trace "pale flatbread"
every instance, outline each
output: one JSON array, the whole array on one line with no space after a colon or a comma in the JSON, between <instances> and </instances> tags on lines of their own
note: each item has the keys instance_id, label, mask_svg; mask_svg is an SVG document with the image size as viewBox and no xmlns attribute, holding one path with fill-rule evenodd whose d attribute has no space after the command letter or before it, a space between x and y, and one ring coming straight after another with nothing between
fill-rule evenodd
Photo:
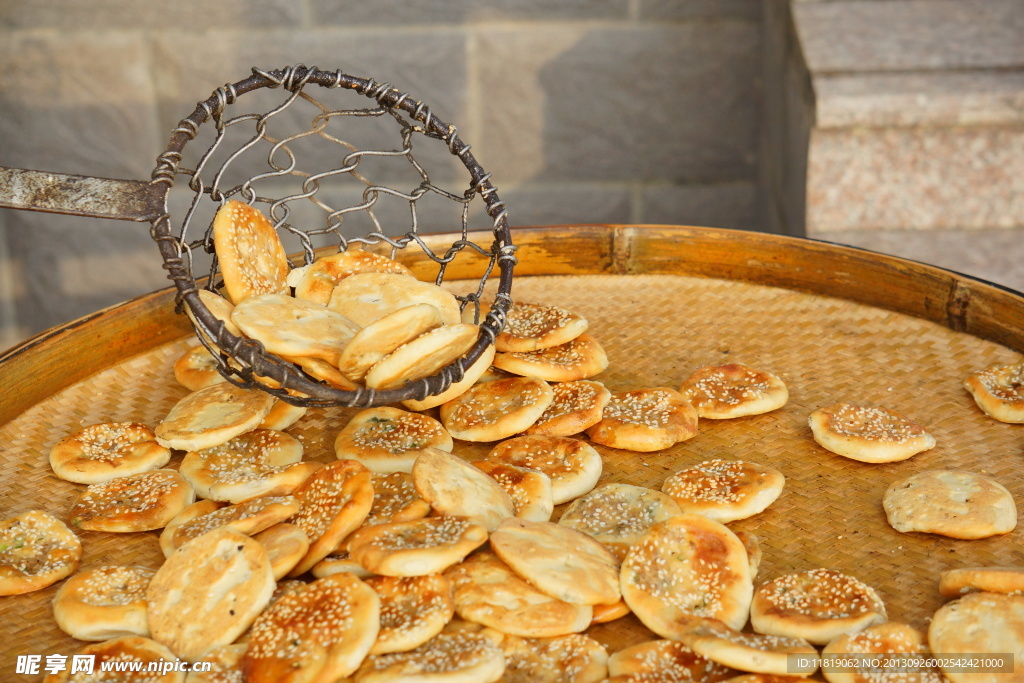
<instances>
[{"instance_id":1,"label":"pale flatbread","mask_svg":"<svg viewBox=\"0 0 1024 683\"><path fill-rule=\"evenodd\" d=\"M490 532L497 528L501 521L514 516L515 510L511 499L501 486L482 471L458 457L437 449L429 448L423 451L415 462L412 473L415 487L420 496L439 514L468 518L481 524Z\"/></svg>"},{"instance_id":2,"label":"pale flatbread","mask_svg":"<svg viewBox=\"0 0 1024 683\"><path fill-rule=\"evenodd\" d=\"M742 633L716 619L698 618L690 621L680 631L679 638L697 653L721 665L744 671L764 674L810 676L819 668L818 651L804 639L770 635Z\"/></svg>"},{"instance_id":3,"label":"pale flatbread","mask_svg":"<svg viewBox=\"0 0 1024 683\"><path fill-rule=\"evenodd\" d=\"M405 344L442 325L441 315L437 308L429 304L415 304L393 312L373 322L359 330L343 351L338 363L338 369L348 378L357 382L363 381L370 369L390 354Z\"/></svg>"},{"instance_id":4,"label":"pale flatbread","mask_svg":"<svg viewBox=\"0 0 1024 683\"><path fill-rule=\"evenodd\" d=\"M815 441L831 452L862 462L878 463L902 461L935 446L936 440L923 427L914 423L899 413L883 408L852 405L847 403L839 403L811 412L809 422Z\"/></svg>"},{"instance_id":5,"label":"pale flatbread","mask_svg":"<svg viewBox=\"0 0 1024 683\"><path fill-rule=\"evenodd\" d=\"M426 303L438 309L445 324L461 323L461 311L458 301L452 293L432 283L421 282L407 275L388 273L358 273L350 276L341 281L333 291L327 308L355 322L359 327L364 327L399 309L415 304Z\"/></svg>"},{"instance_id":6,"label":"pale flatbread","mask_svg":"<svg viewBox=\"0 0 1024 683\"><path fill-rule=\"evenodd\" d=\"M184 545L169 557L151 580L146 593L149 628L154 639L165 644L178 656L192 662L212 648L230 644L249 627L268 603L274 591L275 584L270 564L265 551L259 543L244 535L229 529L216 529Z\"/></svg>"},{"instance_id":7,"label":"pale flatbread","mask_svg":"<svg viewBox=\"0 0 1024 683\"><path fill-rule=\"evenodd\" d=\"M682 512L677 504L671 497L652 489L620 483L607 483L573 501L563 513L558 523L589 535L601 543L621 562L629 550L652 525L678 515Z\"/></svg>"},{"instance_id":8,"label":"pale flatbread","mask_svg":"<svg viewBox=\"0 0 1024 683\"><path fill-rule=\"evenodd\" d=\"M495 352L493 345L486 347L480 357L465 371L462 379L454 383L446 390L433 396L429 396L421 400L416 399L403 400L402 405L411 410L426 410L446 403L460 396L476 383L492 362Z\"/></svg>"},{"instance_id":9,"label":"pale flatbread","mask_svg":"<svg viewBox=\"0 0 1024 683\"><path fill-rule=\"evenodd\" d=\"M359 330L360 326L346 317L319 305L281 294L265 294L248 298L236 306L232 313L232 320L247 336L260 341L269 352L290 357L309 357L321 359L336 367L345 347Z\"/></svg>"},{"instance_id":10,"label":"pale flatbread","mask_svg":"<svg viewBox=\"0 0 1024 683\"><path fill-rule=\"evenodd\" d=\"M270 411L276 399L264 391L243 389L225 381L192 393L179 400L165 418L155 429L156 441L165 447L187 451L195 451L220 445L244 433L255 429Z\"/></svg>"},{"instance_id":11,"label":"pale flatbread","mask_svg":"<svg viewBox=\"0 0 1024 683\"><path fill-rule=\"evenodd\" d=\"M328 304L335 287L345 278L358 273L392 273L412 276L411 271L403 265L385 256L371 252L351 250L320 257L308 266L296 270L295 297L324 305Z\"/></svg>"},{"instance_id":12,"label":"pale flatbread","mask_svg":"<svg viewBox=\"0 0 1024 683\"><path fill-rule=\"evenodd\" d=\"M479 551L444 573L451 582L456 613L463 619L484 625L504 633L525 637L550 637L582 632L590 623L593 611L591 606L572 604L550 597L522 579L491 551Z\"/></svg>"},{"instance_id":13,"label":"pale flatbread","mask_svg":"<svg viewBox=\"0 0 1024 683\"><path fill-rule=\"evenodd\" d=\"M854 577L830 569L815 569L778 577L762 585L755 591L750 610L751 623L755 631L762 634L804 639L813 644L825 644L845 633L862 629L887 620L885 606L875 590Z\"/></svg>"},{"instance_id":14,"label":"pale flatbread","mask_svg":"<svg viewBox=\"0 0 1024 683\"><path fill-rule=\"evenodd\" d=\"M621 597L618 578L619 562L613 554L591 537L577 530L550 522L536 522L512 517L502 522L490 537L491 549L520 576L545 593L566 602L587 605L616 603Z\"/></svg>"},{"instance_id":15,"label":"pale flatbread","mask_svg":"<svg viewBox=\"0 0 1024 683\"><path fill-rule=\"evenodd\" d=\"M430 330L401 345L369 369L364 378L366 386L375 389L388 389L402 386L409 382L431 376L467 353L475 343L479 334L479 328L475 325L459 323L451 325L443 325Z\"/></svg>"},{"instance_id":16,"label":"pale flatbread","mask_svg":"<svg viewBox=\"0 0 1024 683\"><path fill-rule=\"evenodd\" d=\"M1017 515L1015 503L1009 491L996 481L984 475L953 470L930 470L896 481L888 487L883 498L883 505L890 525L898 531L931 533L962 539L976 539L1009 533L1016 527Z\"/></svg>"}]
</instances>

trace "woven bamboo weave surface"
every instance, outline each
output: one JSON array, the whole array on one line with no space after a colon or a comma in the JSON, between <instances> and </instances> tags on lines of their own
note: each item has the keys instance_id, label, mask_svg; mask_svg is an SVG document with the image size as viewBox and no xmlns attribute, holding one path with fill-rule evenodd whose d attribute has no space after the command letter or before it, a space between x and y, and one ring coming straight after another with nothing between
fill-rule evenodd
<instances>
[{"instance_id":1,"label":"woven bamboo weave surface","mask_svg":"<svg viewBox=\"0 0 1024 683\"><path fill-rule=\"evenodd\" d=\"M699 365L741 362L776 373L789 385L790 401L783 409L764 415L725 421L702 420L697 437L662 452L640 454L597 446L606 463L602 482L625 482L659 489L666 476L683 467L711 458L756 460L781 470L787 478L783 494L765 513L729 525L758 535L765 555L755 585L785 573L825 567L851 573L879 590L891 618L923 629L942 601L937 592L937 574L945 568L973 565L1024 565L1023 530L993 539L966 542L925 534L899 534L887 525L880 500L890 482L927 469L954 468L986 473L1008 487L1018 501L1024 500L1024 478L1018 473L1024 427L998 423L983 415L960 384L967 372L1019 357L1010 349L918 319L841 300L751 284L668 275L520 276L513 293L516 300L560 305L588 317L592 334L606 347L611 367L597 377L613 391L660 386L677 387ZM57 479L48 467L47 454L57 440L89 423L132 420L155 425L187 391L174 382L171 365L193 342L185 339L120 363L45 400L0 429L0 516L6 517L34 507L64 517L83 487ZM902 463L870 466L831 454L813 442L806 420L811 410L842 400L896 409L931 430L939 446ZM0 598L0 678L9 679L17 654L74 653L82 644L58 631L50 612L55 586L32 594ZM123 535L79 531L85 550L81 568L110 564L138 564L156 568L162 561L157 532ZM304 443L307 459L332 461L334 438L354 410L313 409L290 431ZM652 637L632 616L589 631L613 651ZM485 454L490 446L456 441L455 452L472 460Z\"/></svg>"}]
</instances>

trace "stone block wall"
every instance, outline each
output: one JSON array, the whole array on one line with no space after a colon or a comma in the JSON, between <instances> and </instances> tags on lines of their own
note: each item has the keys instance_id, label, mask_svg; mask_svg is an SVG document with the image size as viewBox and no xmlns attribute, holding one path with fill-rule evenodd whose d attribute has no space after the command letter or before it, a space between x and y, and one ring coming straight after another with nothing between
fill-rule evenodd
<instances>
[{"instance_id":1,"label":"stone block wall","mask_svg":"<svg viewBox=\"0 0 1024 683\"><path fill-rule=\"evenodd\" d=\"M440 117L456 124L508 202L512 225L600 222L673 223L800 233L802 185L778 157L801 152L789 113L805 103L788 101L774 79L798 79L787 0L421 0L245 0L150 2L135 0L0 0L0 165L121 178L146 178L173 125L216 87L248 76L251 66L272 68L301 63L382 79L430 103ZM140 225L0 209L0 348L45 328L167 284L155 249Z\"/></svg>"},{"instance_id":2,"label":"stone block wall","mask_svg":"<svg viewBox=\"0 0 1024 683\"><path fill-rule=\"evenodd\" d=\"M865 247L960 271L1024 290L1024 93L1024 4L1018 0L796 0L792 10L815 94L815 120L809 139L806 212L808 236Z\"/></svg>"}]
</instances>

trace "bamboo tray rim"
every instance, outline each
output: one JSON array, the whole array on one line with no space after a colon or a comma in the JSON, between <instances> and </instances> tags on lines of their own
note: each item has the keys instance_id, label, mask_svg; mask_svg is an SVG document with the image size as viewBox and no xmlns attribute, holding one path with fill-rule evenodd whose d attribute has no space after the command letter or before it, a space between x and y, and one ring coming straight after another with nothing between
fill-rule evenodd
<instances>
[{"instance_id":1,"label":"bamboo tray rim","mask_svg":"<svg viewBox=\"0 0 1024 683\"><path fill-rule=\"evenodd\" d=\"M818 239L732 229L660 224L568 224L543 226L521 226L513 229L513 240L520 252L516 275L666 273L743 281L824 295L923 318L1024 352L1024 293L979 278L900 257ZM14 385L0 395L0 424L5 423L42 399L106 367L91 353L73 363L54 363L71 354L90 337L112 329L128 336L115 346L123 351L112 360L122 360L192 332L185 316L172 313L176 293L171 286L114 305L41 332L0 353L0 373L15 375ZM880 298L872 288L849 287L864 282L848 275L830 280L822 275L841 267L851 270L866 269L864 276L880 275L898 289L925 281L934 295L925 301ZM461 235L454 233L425 234L424 241L433 248L443 248ZM34 388L28 380L43 362L52 369ZM727 261L700 258L710 251L716 258L729 251L751 255ZM473 264L451 279L478 277L482 263ZM822 258L813 278L799 276L808 274L806 265ZM88 351L112 346L109 333Z\"/></svg>"}]
</instances>

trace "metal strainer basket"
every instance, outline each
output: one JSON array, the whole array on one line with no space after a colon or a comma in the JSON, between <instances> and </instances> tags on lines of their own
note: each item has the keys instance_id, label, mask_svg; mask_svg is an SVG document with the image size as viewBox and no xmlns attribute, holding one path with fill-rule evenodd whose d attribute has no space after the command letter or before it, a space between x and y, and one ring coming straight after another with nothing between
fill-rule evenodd
<instances>
[{"instance_id":1,"label":"metal strainer basket","mask_svg":"<svg viewBox=\"0 0 1024 683\"><path fill-rule=\"evenodd\" d=\"M505 207L489 177L459 137L457 128L435 117L427 105L383 82L298 65L268 72L255 67L250 78L218 88L172 131L167 149L158 157L151 181L112 180L17 169L0 169L0 206L135 221L148 221L178 295L179 307L188 306L200 338L216 358L219 372L236 385L261 388L292 404L308 406L374 406L439 394L460 379L503 329L508 308L515 257ZM481 333L469 352L434 375L393 389L342 391L313 380L295 365L267 352L259 341L233 336L200 300L199 287L216 288L220 275L213 247L212 219L218 207L235 198L262 209L287 245L300 252L304 265L313 262L317 248L344 250L359 244L394 257L399 250L417 247L437 266L436 283L441 284L450 265L463 254L487 260L476 290L458 297L464 309L471 305ZM447 204L462 235L439 254L421 237L421 222L430 202ZM450 173L469 173L466 188L454 191L432 180L421 157L439 152L431 161ZM479 194L491 231L482 233L491 244L481 245L471 240L471 207ZM480 316L480 296L497 268L495 301L485 316ZM238 100L248 93L247 104L260 98L266 113L240 113ZM370 99L352 103L336 104L352 92ZM394 207L404 207L404 224L397 230ZM349 133L372 122L356 141Z\"/></svg>"}]
</instances>

